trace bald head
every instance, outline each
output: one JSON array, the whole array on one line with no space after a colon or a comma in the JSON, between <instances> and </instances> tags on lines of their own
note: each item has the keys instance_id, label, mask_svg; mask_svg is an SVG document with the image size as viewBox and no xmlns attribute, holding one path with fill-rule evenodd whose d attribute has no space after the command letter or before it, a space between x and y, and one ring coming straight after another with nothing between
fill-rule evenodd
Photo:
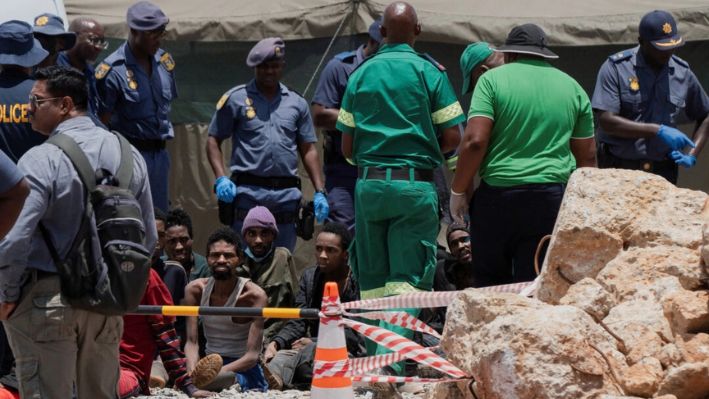
<instances>
[{"instance_id":1,"label":"bald head","mask_svg":"<svg viewBox=\"0 0 709 399\"><path fill-rule=\"evenodd\" d=\"M383 21L381 31L386 43L391 44L403 43L413 46L416 38L420 33L421 30L415 9L409 4L405 2L395 2L388 5L384 12Z\"/></svg>"},{"instance_id":2,"label":"bald head","mask_svg":"<svg viewBox=\"0 0 709 399\"><path fill-rule=\"evenodd\" d=\"M102 45L93 43L105 43L105 34L102 25L93 19L85 17L79 17L71 21L69 31L77 33L77 41L75 46L67 52L73 66L82 71L85 63L93 64L103 49Z\"/></svg>"},{"instance_id":3,"label":"bald head","mask_svg":"<svg viewBox=\"0 0 709 399\"><path fill-rule=\"evenodd\" d=\"M86 31L91 30L100 25L96 20L86 17L79 17L71 21L69 28L69 31L77 33L81 33Z\"/></svg>"}]
</instances>

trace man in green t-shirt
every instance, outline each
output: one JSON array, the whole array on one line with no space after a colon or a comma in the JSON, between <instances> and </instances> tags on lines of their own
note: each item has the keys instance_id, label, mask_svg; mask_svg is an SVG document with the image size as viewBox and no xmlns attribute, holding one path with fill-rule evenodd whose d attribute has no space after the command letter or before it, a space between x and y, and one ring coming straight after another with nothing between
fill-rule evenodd
<instances>
[{"instance_id":1,"label":"man in green t-shirt","mask_svg":"<svg viewBox=\"0 0 709 399\"><path fill-rule=\"evenodd\" d=\"M412 47L421 29L413 6L403 2L395 2L386 7L381 32L386 42L375 55L365 60L351 76L342 102L336 126L343 134L342 153L359 167L355 192L356 236L351 252L351 267L359 283L362 300L410 292L431 290L435 271L436 238L438 231L438 203L432 171L443 162L443 153L455 150L460 140L458 125L465 118L443 67L428 56L416 53ZM408 334L408 330L394 329L399 333Z\"/></svg>"},{"instance_id":2,"label":"man in green t-shirt","mask_svg":"<svg viewBox=\"0 0 709 399\"><path fill-rule=\"evenodd\" d=\"M469 120L459 152L459 158L451 192L451 212L455 220L462 221L469 215L471 224L471 241L476 270L481 272L481 285L486 286L534 280L534 252L541 238L552 231L566 184L571 173L577 167L596 167L593 116L588 96L574 79L550 65L546 59L559 58L546 47L546 34L533 23L514 27L507 38L505 45L494 51L504 52L505 64L482 75L475 88L469 114ZM477 171L482 181L474 194L468 211L468 199L465 194Z\"/></svg>"}]
</instances>

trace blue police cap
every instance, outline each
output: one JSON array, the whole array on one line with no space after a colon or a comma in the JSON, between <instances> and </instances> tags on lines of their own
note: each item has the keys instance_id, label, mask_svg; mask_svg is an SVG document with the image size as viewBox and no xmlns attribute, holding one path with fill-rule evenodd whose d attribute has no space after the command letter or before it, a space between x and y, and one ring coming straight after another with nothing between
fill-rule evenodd
<instances>
[{"instance_id":1,"label":"blue police cap","mask_svg":"<svg viewBox=\"0 0 709 399\"><path fill-rule=\"evenodd\" d=\"M64 44L62 50L67 50L72 48L76 41L76 34L72 32L66 32L63 20L58 15L47 13L37 16L34 20L34 25L33 29L34 33L55 37L63 39Z\"/></svg>"},{"instance_id":2,"label":"blue police cap","mask_svg":"<svg viewBox=\"0 0 709 399\"><path fill-rule=\"evenodd\" d=\"M378 18L369 26L369 30L368 31L370 38L371 38L378 43L381 43L383 39L380 30L382 19Z\"/></svg>"},{"instance_id":3,"label":"blue police cap","mask_svg":"<svg viewBox=\"0 0 709 399\"><path fill-rule=\"evenodd\" d=\"M283 39L276 37L261 39L250 51L247 57L246 63L248 67L255 67L266 61L281 59L285 58L285 45Z\"/></svg>"},{"instance_id":4,"label":"blue police cap","mask_svg":"<svg viewBox=\"0 0 709 399\"><path fill-rule=\"evenodd\" d=\"M132 29L140 31L147 31L154 30L168 24L169 20L162 10L156 5L148 1L139 1L127 9L127 20L128 26Z\"/></svg>"},{"instance_id":5,"label":"blue police cap","mask_svg":"<svg viewBox=\"0 0 709 399\"><path fill-rule=\"evenodd\" d=\"M639 25L639 35L640 39L650 42L657 50L670 50L684 45L683 39L678 32L675 20L671 14L665 11L659 10L655 10L644 15Z\"/></svg>"},{"instance_id":6,"label":"blue police cap","mask_svg":"<svg viewBox=\"0 0 709 399\"><path fill-rule=\"evenodd\" d=\"M38 64L47 57L49 53L43 49L38 40L33 37L32 28L27 22L12 20L4 23L0 24L0 64L9 65L18 65L24 67L32 67Z\"/></svg>"}]
</instances>

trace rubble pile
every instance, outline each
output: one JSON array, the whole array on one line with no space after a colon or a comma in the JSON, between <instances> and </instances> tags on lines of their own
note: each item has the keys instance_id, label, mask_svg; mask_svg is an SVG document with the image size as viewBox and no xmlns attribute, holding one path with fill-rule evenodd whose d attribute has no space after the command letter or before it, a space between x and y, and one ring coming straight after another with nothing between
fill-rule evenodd
<instances>
[{"instance_id":1,"label":"rubble pile","mask_svg":"<svg viewBox=\"0 0 709 399\"><path fill-rule=\"evenodd\" d=\"M476 290L466 290L449 308L442 346L449 360L475 378L474 390L478 399L622 398L702 399L709 396L709 295L705 265L709 263L709 242L707 194L675 187L660 177L637 171L583 168L575 172L569 182L533 300L510 294L484 294ZM467 384L440 384L432 396L441 399L474 398Z\"/></svg>"}]
</instances>

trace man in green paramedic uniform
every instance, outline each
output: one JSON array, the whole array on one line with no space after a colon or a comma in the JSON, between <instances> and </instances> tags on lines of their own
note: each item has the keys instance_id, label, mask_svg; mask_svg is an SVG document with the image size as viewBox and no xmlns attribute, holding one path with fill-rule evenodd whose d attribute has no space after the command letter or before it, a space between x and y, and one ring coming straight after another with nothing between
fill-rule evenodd
<instances>
[{"instance_id":1,"label":"man in green paramedic uniform","mask_svg":"<svg viewBox=\"0 0 709 399\"><path fill-rule=\"evenodd\" d=\"M416 37L421 31L414 8L405 2L395 2L386 7L381 31L385 43L376 54L363 62L350 78L341 106L336 127L343 132L342 154L358 166L358 179L355 191L355 210L356 237L352 249L351 266L360 285L361 299L368 299L411 292L431 290L435 271L436 238L438 231L438 202L432 171L443 162L443 153L455 150L460 140L458 124L464 121L464 115L443 67L430 57L415 52L412 48ZM411 336L410 331L380 324L400 334ZM398 374L402 372L400 363L395 368ZM416 315L418 310L406 309L410 313ZM376 353L386 352L381 346ZM374 346L367 351L373 354Z\"/></svg>"}]
</instances>

